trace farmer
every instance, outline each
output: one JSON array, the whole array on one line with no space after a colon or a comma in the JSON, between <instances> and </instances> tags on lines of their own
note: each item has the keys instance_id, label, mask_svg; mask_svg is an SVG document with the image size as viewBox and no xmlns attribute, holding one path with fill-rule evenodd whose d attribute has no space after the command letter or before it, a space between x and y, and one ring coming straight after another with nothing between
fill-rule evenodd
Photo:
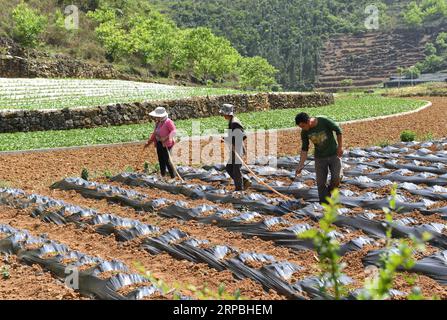
<instances>
[{"instance_id":1,"label":"farmer","mask_svg":"<svg viewBox=\"0 0 447 320\"><path fill-rule=\"evenodd\" d=\"M315 168L318 191L320 203L327 203L326 198L331 194L333 190L339 187L340 183L341 167L342 167L341 158L343 154L343 144L341 128L332 120L325 117L311 117L305 113L301 113L296 116L295 123L302 129L301 133L302 147L299 164L296 173L297 177L301 173L308 156L309 144L309 140L312 141L315 147ZM331 174L331 178L328 186L327 184L328 170ZM335 132L337 137L336 143L333 132Z\"/></svg>"},{"instance_id":2,"label":"farmer","mask_svg":"<svg viewBox=\"0 0 447 320\"><path fill-rule=\"evenodd\" d=\"M173 165L170 159L170 152L175 143L174 139L173 139L176 133L176 128L174 122L169 118L165 108L161 107L157 107L154 111L149 114L154 119L156 123L154 132L151 135L144 147L145 150L148 147L154 142L156 147L160 168L160 173L162 177L165 177L167 168L171 177L171 178L175 178L175 173Z\"/></svg>"},{"instance_id":3,"label":"farmer","mask_svg":"<svg viewBox=\"0 0 447 320\"><path fill-rule=\"evenodd\" d=\"M247 138L245 134L244 129L239 119L234 116L234 111L235 107L230 104L223 104L220 110L220 114L229 122L228 129L228 136L224 140L227 144L231 145L232 150L231 153L231 157L226 167L227 172L233 180L235 185L235 191L240 191L248 189L250 186L250 181L247 179L243 179L241 171L242 163L240 159L236 156L235 151L241 158L244 152L244 147L243 143Z\"/></svg>"}]
</instances>

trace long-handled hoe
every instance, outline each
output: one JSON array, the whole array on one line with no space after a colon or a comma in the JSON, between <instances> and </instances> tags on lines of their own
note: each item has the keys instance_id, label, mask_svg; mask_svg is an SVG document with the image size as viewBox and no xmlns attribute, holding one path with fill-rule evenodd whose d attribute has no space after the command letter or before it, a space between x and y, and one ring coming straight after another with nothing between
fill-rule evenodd
<instances>
[{"instance_id":1,"label":"long-handled hoe","mask_svg":"<svg viewBox=\"0 0 447 320\"><path fill-rule=\"evenodd\" d=\"M264 182L252 171L239 154L235 149L233 145L232 144L232 149L236 157L240 162L249 172L255 179L257 182L264 186L268 189L275 194L288 201L292 201L293 199L279 192L275 189L270 186ZM226 140L222 139L223 142L226 142L224 141Z\"/></svg>"},{"instance_id":2,"label":"long-handled hoe","mask_svg":"<svg viewBox=\"0 0 447 320\"><path fill-rule=\"evenodd\" d=\"M176 175L183 183L185 182L183 178L180 175L178 171L176 166L174 164L172 158L171 153L167 148L168 158L169 164L170 164L174 171ZM144 147L141 152L141 156L144 157L144 153L145 149Z\"/></svg>"}]
</instances>

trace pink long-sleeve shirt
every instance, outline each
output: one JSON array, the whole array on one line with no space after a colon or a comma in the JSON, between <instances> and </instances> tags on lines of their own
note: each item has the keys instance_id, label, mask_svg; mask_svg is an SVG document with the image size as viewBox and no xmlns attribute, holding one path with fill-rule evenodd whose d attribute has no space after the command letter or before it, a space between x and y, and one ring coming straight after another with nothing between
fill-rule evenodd
<instances>
[{"instance_id":1,"label":"pink long-sleeve shirt","mask_svg":"<svg viewBox=\"0 0 447 320\"><path fill-rule=\"evenodd\" d=\"M174 122L170 119L169 118L164 121L156 124L155 130L154 131L151 135L148 142L155 142L155 143L160 139L157 139L157 136L162 139L168 137L168 138L163 144L164 147L170 148L174 146L175 142L173 138L175 136L176 132L176 128Z\"/></svg>"}]
</instances>

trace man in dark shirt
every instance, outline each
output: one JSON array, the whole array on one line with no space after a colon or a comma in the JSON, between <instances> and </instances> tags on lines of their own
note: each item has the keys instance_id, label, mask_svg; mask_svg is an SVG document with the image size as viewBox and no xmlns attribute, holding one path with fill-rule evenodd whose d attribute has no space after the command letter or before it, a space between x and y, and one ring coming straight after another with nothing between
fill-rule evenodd
<instances>
[{"instance_id":1,"label":"man in dark shirt","mask_svg":"<svg viewBox=\"0 0 447 320\"><path fill-rule=\"evenodd\" d=\"M305 113L301 113L296 116L296 125L302 129L301 133L302 147L299 164L295 175L299 175L304 168L304 164L307 159L309 147L309 140L312 141L315 147L315 170L320 203L327 203L326 197L330 196L331 192L340 185L340 177L342 164L341 159L343 152L343 142L341 129L334 121L324 117L310 117ZM327 178L329 170L331 174L330 184L327 186ZM337 138L337 142L335 141L334 134L335 131Z\"/></svg>"},{"instance_id":2,"label":"man in dark shirt","mask_svg":"<svg viewBox=\"0 0 447 320\"><path fill-rule=\"evenodd\" d=\"M250 181L246 179L243 179L241 171L242 164L240 160L236 157L235 152L242 157L244 149L243 143L246 139L244 129L239 119L234 116L234 106L230 104L223 104L220 110L220 114L229 122L228 129L228 137L224 139L226 143L230 145L231 149L231 157L226 167L227 172L233 180L235 185L235 191L239 191L246 190L250 185Z\"/></svg>"}]
</instances>

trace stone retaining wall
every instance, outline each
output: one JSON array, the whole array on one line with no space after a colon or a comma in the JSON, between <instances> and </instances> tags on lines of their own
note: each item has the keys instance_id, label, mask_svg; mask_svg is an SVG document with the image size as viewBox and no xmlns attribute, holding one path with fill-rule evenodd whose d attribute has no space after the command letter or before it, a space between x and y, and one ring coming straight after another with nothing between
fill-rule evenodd
<instances>
[{"instance_id":1,"label":"stone retaining wall","mask_svg":"<svg viewBox=\"0 0 447 320\"><path fill-rule=\"evenodd\" d=\"M62 54L51 54L32 49L26 49L8 38L0 37L0 77L25 78L32 78L36 77L45 78L82 78L105 79L125 79L129 78L114 69L112 65L108 64L92 64L84 62Z\"/></svg>"},{"instance_id":2,"label":"stone retaining wall","mask_svg":"<svg viewBox=\"0 0 447 320\"><path fill-rule=\"evenodd\" d=\"M225 103L233 103L237 108L237 112L263 111L275 109L324 106L334 103L334 98L333 94L317 93L263 93L261 94L247 95L247 94L189 98L185 99L152 101L140 103L129 103L87 108L74 108L55 110L6 110L0 112L0 133L54 130L62 130L144 123L150 120L149 113L159 106L165 107L173 120L218 116L219 106Z\"/></svg>"}]
</instances>

